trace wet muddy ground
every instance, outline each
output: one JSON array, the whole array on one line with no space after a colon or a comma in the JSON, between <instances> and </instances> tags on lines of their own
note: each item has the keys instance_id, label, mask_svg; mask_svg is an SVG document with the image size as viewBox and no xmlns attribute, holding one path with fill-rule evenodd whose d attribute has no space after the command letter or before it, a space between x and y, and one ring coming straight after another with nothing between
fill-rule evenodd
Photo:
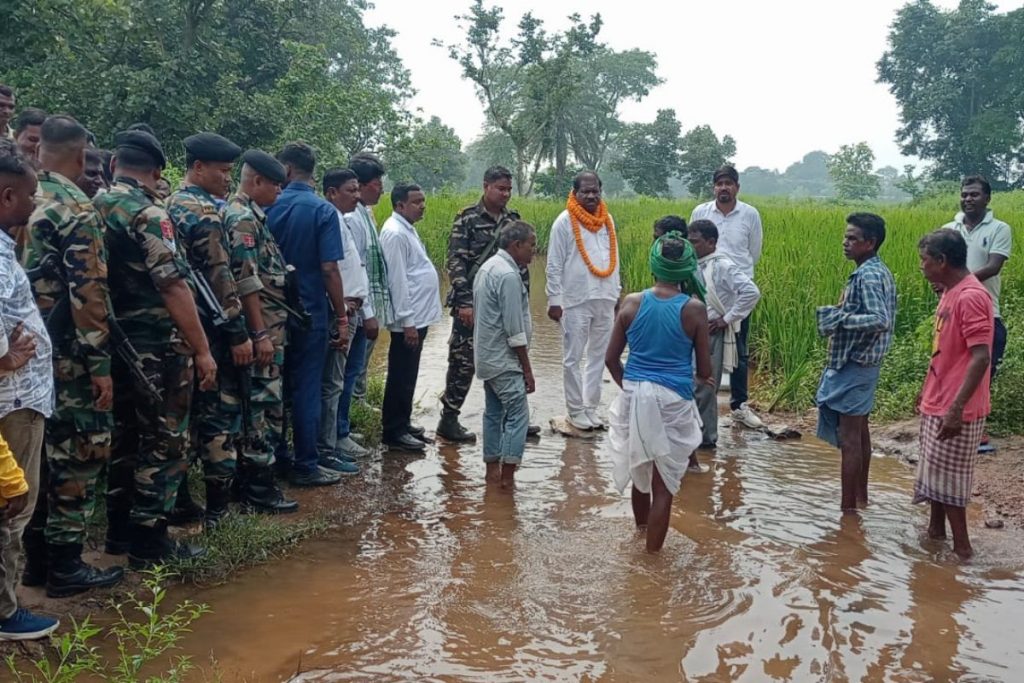
<instances>
[{"instance_id":1,"label":"wet muddy ground","mask_svg":"<svg viewBox=\"0 0 1024 683\"><path fill-rule=\"evenodd\" d=\"M199 664L215 657L224 680L273 681L1014 681L1024 669L1024 650L1017 625L1024 610L1024 533L1016 529L985 530L981 508L970 510L977 558L967 566L956 561L947 545L924 539L926 511L909 503L913 471L896 458L880 458L872 468L872 502L861 518L838 515L838 453L812 438L778 443L752 431L724 429L717 452L700 454L711 473L687 476L675 501L669 538L661 555L648 555L634 529L628 498L612 487L606 441L567 440L546 429L549 418L563 413L558 329L544 317L542 286L534 282L535 336L532 355L539 388L530 401L535 422L546 425L542 440L528 445L515 492L485 487L479 446L430 448L424 457L385 454L338 488L316 493L321 502L351 511L351 522L305 545L291 558L247 571L223 586L189 593L212 607L183 645ZM426 341L417 420L432 431L437 419L436 397L444 383L447 323L432 330ZM483 392L474 385L463 419L479 432ZM603 399L607 405L617 390L609 382Z\"/></svg>"}]
</instances>

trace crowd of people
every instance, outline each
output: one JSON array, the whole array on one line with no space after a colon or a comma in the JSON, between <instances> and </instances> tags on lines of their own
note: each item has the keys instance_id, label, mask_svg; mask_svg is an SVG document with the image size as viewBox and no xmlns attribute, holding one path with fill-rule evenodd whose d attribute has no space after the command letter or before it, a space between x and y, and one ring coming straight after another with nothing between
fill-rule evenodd
<instances>
[{"instance_id":1,"label":"crowd of people","mask_svg":"<svg viewBox=\"0 0 1024 683\"><path fill-rule=\"evenodd\" d=\"M509 207L513 174L499 165L485 171L481 200L454 217L446 264L450 290L442 306L440 278L415 227L426 211L426 195L417 184L396 183L390 192L392 214L378 229L373 209L384 192L385 165L371 152L356 153L345 168L318 170L314 149L291 141L273 155L204 131L183 139L185 176L176 190L161 176L168 160L155 130L141 122L115 134L111 151L100 149L86 126L69 116L17 108L14 91L0 85L0 505L0 639L37 639L55 630L57 620L18 607L15 585L43 586L50 597L65 597L121 582L124 567L97 568L81 559L87 526L98 497L97 483L106 469L106 553L126 556L133 569L202 554L201 547L170 537L167 526L200 522L216 528L234 501L249 512L288 513L299 507L282 488L336 485L373 452L349 420L354 402L366 398L368 361L382 330L390 335L381 419L383 443L389 451L422 452L434 438L411 420L424 338L449 310L451 321L448 368L435 435L454 444L477 439L459 416L475 375L484 385L482 449L488 483L511 488L530 435L528 396L537 388L530 360L529 268L537 246L536 231ZM713 173L713 197L685 219L672 214L655 221L649 259L654 287L622 297L619 243L597 173L581 172L551 230L546 269L547 316L562 330L563 383L569 433L609 429L616 486L631 489L635 518L653 552L664 544L672 501L686 472L706 472L696 453L718 445L718 387L729 374L731 418L753 429L763 425L748 403L749 319L762 295L754 280L764 235L758 210L739 200L739 174L728 165ZM931 535L942 538L948 518L957 553L970 556L965 513L974 463L989 408L988 387L1007 339L998 315L999 271L1010 253L1010 228L992 216L988 182L972 176L963 181L961 212L949 226L926 235L919 244L922 272L940 294L934 352L920 403L922 452L914 499L932 503ZM878 254L886 236L883 218L857 212L848 217L842 249L856 267L837 305L818 308L818 329L831 340L818 394L820 436L842 449L842 509L848 513L866 505L871 450L867 419L895 320L896 284ZM206 505L193 502L186 473L201 462ZM602 417L602 375L606 368L622 391Z\"/></svg>"}]
</instances>

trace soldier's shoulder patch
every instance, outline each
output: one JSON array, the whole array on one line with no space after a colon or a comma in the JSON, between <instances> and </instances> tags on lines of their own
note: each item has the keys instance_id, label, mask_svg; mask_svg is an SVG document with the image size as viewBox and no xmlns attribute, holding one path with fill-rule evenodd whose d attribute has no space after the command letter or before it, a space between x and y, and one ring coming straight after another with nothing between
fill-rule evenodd
<instances>
[{"instance_id":1,"label":"soldier's shoulder patch","mask_svg":"<svg viewBox=\"0 0 1024 683\"><path fill-rule=\"evenodd\" d=\"M251 249L255 247L255 238L252 234L248 233L241 233L241 238L244 246Z\"/></svg>"},{"instance_id":2,"label":"soldier's shoulder patch","mask_svg":"<svg viewBox=\"0 0 1024 683\"><path fill-rule=\"evenodd\" d=\"M161 232L162 241L171 251L175 250L175 230L173 224L167 216L161 218L159 223Z\"/></svg>"},{"instance_id":3,"label":"soldier's shoulder patch","mask_svg":"<svg viewBox=\"0 0 1024 683\"><path fill-rule=\"evenodd\" d=\"M208 204L204 203L202 206L202 211L203 215L216 215L219 213L215 205Z\"/></svg>"}]
</instances>

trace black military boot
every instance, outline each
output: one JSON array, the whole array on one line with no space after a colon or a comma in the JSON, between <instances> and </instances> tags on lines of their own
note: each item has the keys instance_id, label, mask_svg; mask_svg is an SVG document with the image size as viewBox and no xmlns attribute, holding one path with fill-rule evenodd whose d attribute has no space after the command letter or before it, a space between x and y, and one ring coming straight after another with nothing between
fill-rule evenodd
<instances>
[{"instance_id":1,"label":"black military boot","mask_svg":"<svg viewBox=\"0 0 1024 683\"><path fill-rule=\"evenodd\" d=\"M173 559L184 560L196 559L205 555L206 549L187 543L171 539L167 532L167 526L166 522L161 522L152 527L140 525L132 525L131 532L131 545L128 552L129 566L135 569L146 569Z\"/></svg>"},{"instance_id":2,"label":"black military boot","mask_svg":"<svg viewBox=\"0 0 1024 683\"><path fill-rule=\"evenodd\" d=\"M182 479L177 492L176 502L172 510L168 516L168 524L172 526L183 526L195 523L203 520L205 512L203 507L201 506L192 499L187 474Z\"/></svg>"},{"instance_id":3,"label":"black military boot","mask_svg":"<svg viewBox=\"0 0 1024 683\"><path fill-rule=\"evenodd\" d=\"M475 442L476 438L475 433L468 431L459 421L457 414L447 412L442 414L435 433L450 442L461 443Z\"/></svg>"},{"instance_id":4,"label":"black military boot","mask_svg":"<svg viewBox=\"0 0 1024 683\"><path fill-rule=\"evenodd\" d=\"M298 502L286 498L283 491L276 485L271 467L246 466L240 486L241 503L243 511L249 513L253 512L269 514L288 513L296 511L299 506Z\"/></svg>"},{"instance_id":5,"label":"black military boot","mask_svg":"<svg viewBox=\"0 0 1024 683\"><path fill-rule=\"evenodd\" d=\"M124 573L123 567L117 566L101 569L88 564L81 560L82 544L48 544L49 570L46 585L47 596L53 598L64 598L84 592L94 588L107 588L115 585L122 580Z\"/></svg>"},{"instance_id":6,"label":"black military boot","mask_svg":"<svg viewBox=\"0 0 1024 683\"><path fill-rule=\"evenodd\" d=\"M206 483L206 504L204 526L206 530L215 528L229 511L231 481L207 481Z\"/></svg>"},{"instance_id":7,"label":"black military boot","mask_svg":"<svg viewBox=\"0 0 1024 683\"><path fill-rule=\"evenodd\" d=\"M130 509L112 508L108 497L106 538L105 542L105 553L112 555L123 555L128 552L130 544Z\"/></svg>"}]
</instances>

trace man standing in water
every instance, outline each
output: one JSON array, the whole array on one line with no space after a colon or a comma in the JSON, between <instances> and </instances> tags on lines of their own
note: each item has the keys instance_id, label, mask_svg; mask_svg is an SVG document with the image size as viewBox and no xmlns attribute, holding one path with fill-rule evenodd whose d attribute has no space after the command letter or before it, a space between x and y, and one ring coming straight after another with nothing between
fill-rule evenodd
<instances>
[{"instance_id":1,"label":"man standing in water","mask_svg":"<svg viewBox=\"0 0 1024 683\"><path fill-rule=\"evenodd\" d=\"M563 335L563 383L569 423L578 430L589 430L606 426L598 415L603 369L602 358L611 336L616 304L621 291L615 225L601 196L602 188L600 177L592 171L583 171L575 177L566 208L552 224L546 273L549 318L561 324Z\"/></svg>"},{"instance_id":2,"label":"man standing in water","mask_svg":"<svg viewBox=\"0 0 1024 683\"><path fill-rule=\"evenodd\" d=\"M497 253L485 262L474 279L472 305L478 324L474 326L474 363L476 375L484 382L486 402L483 433L483 455L487 470L487 482L500 481L503 488L511 488L516 468L522 459L529 425L527 395L535 391L535 382L528 354L528 347L532 331L528 293L520 272L531 263L536 247L536 235L532 226L522 221L515 221L500 229Z\"/></svg>"},{"instance_id":3,"label":"man standing in water","mask_svg":"<svg viewBox=\"0 0 1024 683\"><path fill-rule=\"evenodd\" d=\"M504 167L494 166L486 170L483 179L483 195L478 203L462 210L454 220L448 246L447 267L451 287L447 299L452 315L452 331L449 341L448 367L445 388L441 399L442 412L436 433L451 442L467 442L476 440L475 434L467 430L459 421L460 412L470 388L474 371L474 278L485 262L498 251L499 235L503 227L521 219L519 213L506 208L512 192L512 173Z\"/></svg>"},{"instance_id":4,"label":"man standing in water","mask_svg":"<svg viewBox=\"0 0 1024 683\"><path fill-rule=\"evenodd\" d=\"M868 416L872 409L882 361L891 343L896 313L896 291L894 277L878 256L878 251L885 239L885 223L881 217L871 213L855 213L848 216L843 245L844 256L857 264L837 306L822 306L817 309L817 321L819 333L830 338L828 359L816 396L819 412L818 437L841 449L842 511L852 513L866 506L871 450Z\"/></svg>"},{"instance_id":5,"label":"man standing in water","mask_svg":"<svg viewBox=\"0 0 1024 683\"><path fill-rule=\"evenodd\" d=\"M715 200L698 205L691 214L691 222L701 219L711 220L719 230L718 251L731 259L747 277L753 280L755 267L761 255L763 233L761 219L757 209L737 199L740 186L738 173L734 167L726 164L714 172L713 179L713 188ZM748 368L749 350L748 341L750 321L748 314L742 321L736 337L737 362L734 371L730 373L730 382L732 419L756 430L764 424L748 405Z\"/></svg>"},{"instance_id":6,"label":"man standing in water","mask_svg":"<svg viewBox=\"0 0 1024 683\"><path fill-rule=\"evenodd\" d=\"M931 516L928 532L933 539L946 539L945 523L948 518L953 537L953 550L964 560L973 554L967 531L966 508L971 498L973 474L979 445L990 409L990 355L994 326L993 301L988 291L967 268L968 245L958 232L950 229L939 229L923 237L919 243L921 269L925 278L943 292L936 314L932 356L919 401L920 423L920 458L917 468L913 503L931 502Z\"/></svg>"},{"instance_id":7,"label":"man standing in water","mask_svg":"<svg viewBox=\"0 0 1024 683\"><path fill-rule=\"evenodd\" d=\"M650 266L656 281L651 289L626 296L618 313L604 361L622 392L612 406L610 438L614 481L621 493L632 480L632 506L638 530L646 530L647 552L659 552L667 535L673 498L686 472L688 458L701 441L700 419L694 398L694 382L709 384L711 369L705 305L700 301L705 291L699 279L696 253L681 233L673 232L658 239L650 250ZM628 343L629 356L624 368L620 358Z\"/></svg>"}]
</instances>

